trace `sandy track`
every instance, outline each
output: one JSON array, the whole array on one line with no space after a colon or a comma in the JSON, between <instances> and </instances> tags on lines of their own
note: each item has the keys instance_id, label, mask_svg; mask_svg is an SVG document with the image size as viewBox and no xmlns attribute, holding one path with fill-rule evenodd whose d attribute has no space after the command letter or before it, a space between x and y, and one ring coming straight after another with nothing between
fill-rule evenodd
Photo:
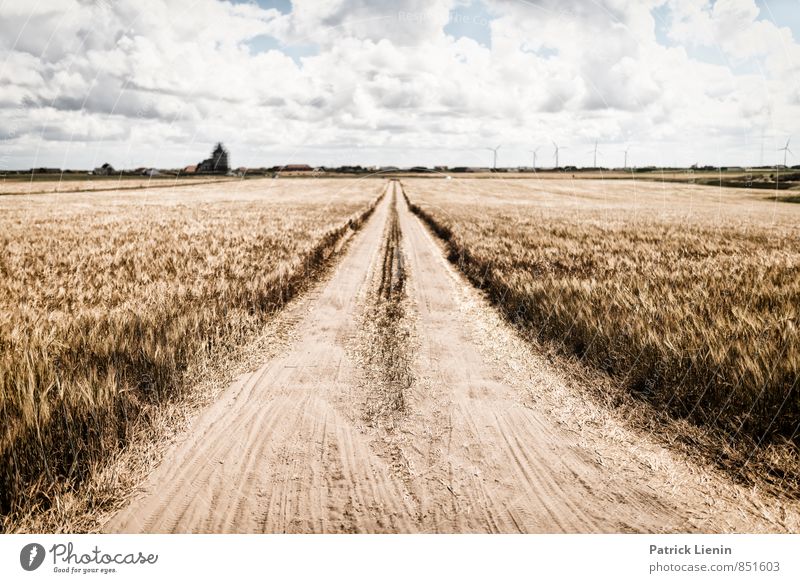
<instances>
[{"instance_id":1,"label":"sandy track","mask_svg":"<svg viewBox=\"0 0 800 583\"><path fill-rule=\"evenodd\" d=\"M136 498L104 527L108 532L560 532L781 531L797 529L797 509L741 489L709 469L699 467L604 417L603 424L582 425L569 413L584 403L556 370L521 341L447 263L439 245L408 208L395 182L390 189L299 323L292 348L227 389L219 400L199 417L184 440L172 448ZM364 355L376 344L364 326L378 302L384 301L385 255L392 224L398 226L406 280L403 324L412 332L407 348L413 381L404 390L402 406L371 419L364 406L387 388L365 369Z\"/></svg>"}]
</instances>

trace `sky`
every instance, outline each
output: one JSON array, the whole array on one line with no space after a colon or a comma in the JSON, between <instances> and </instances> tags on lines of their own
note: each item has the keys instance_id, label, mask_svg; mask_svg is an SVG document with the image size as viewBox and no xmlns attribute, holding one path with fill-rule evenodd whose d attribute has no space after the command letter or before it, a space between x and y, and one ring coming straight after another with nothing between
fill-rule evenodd
<instances>
[{"instance_id":1,"label":"sky","mask_svg":"<svg viewBox=\"0 0 800 583\"><path fill-rule=\"evenodd\" d=\"M217 140L230 149L232 166L258 167L300 162L316 166L360 165L489 166L498 144L498 166L531 166L535 149L539 167L554 164L554 142L558 144L560 165L592 166L596 141L598 166L621 167L626 149L630 166L753 165L782 163L780 148L794 134L800 156L800 0L399 0L392 2L361 0L222 1L218 0L0 0L0 170L45 167L89 169L107 162L118 168L187 166L208 157ZM789 154L788 164L800 164L800 159Z\"/></svg>"}]
</instances>

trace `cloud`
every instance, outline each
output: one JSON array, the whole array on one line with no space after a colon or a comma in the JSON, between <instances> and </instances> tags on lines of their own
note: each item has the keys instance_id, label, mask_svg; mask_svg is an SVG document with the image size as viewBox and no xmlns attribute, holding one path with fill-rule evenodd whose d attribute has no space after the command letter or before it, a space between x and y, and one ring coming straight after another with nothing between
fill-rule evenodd
<instances>
[{"instance_id":1,"label":"cloud","mask_svg":"<svg viewBox=\"0 0 800 583\"><path fill-rule=\"evenodd\" d=\"M60 165L91 168L100 154L113 164L181 166L205 155L212 142L223 139L243 164L275 164L302 155L311 163L474 163L482 141L503 143L507 163L524 163L536 142L647 142L652 160L684 156L677 139L736 154L744 161L753 150L736 151L744 134L761 135L765 127L784 133L800 130L800 49L791 30L763 19L752 0L690 0L504 1L487 3L480 12L490 44L444 32L462 0L404 0L390 5L360 0L296 0L288 14L254 5L210 0L66 1L58 3L0 4L0 135L17 166ZM654 10L666 11L668 47L657 37ZM704 58L704 46L718 51L722 58ZM566 155L587 163L575 146ZM254 39L276 39L259 50Z\"/></svg>"},{"instance_id":2,"label":"cloud","mask_svg":"<svg viewBox=\"0 0 800 583\"><path fill-rule=\"evenodd\" d=\"M793 37L791 29L760 18L760 11L754 0L718 0L712 4L709 0L669 0L672 22L670 37L675 41L691 46L712 46L720 49L727 57L737 60L764 58L765 64L777 73L783 73L800 68L800 48Z\"/></svg>"},{"instance_id":3,"label":"cloud","mask_svg":"<svg viewBox=\"0 0 800 583\"><path fill-rule=\"evenodd\" d=\"M443 27L448 23L450 11L455 5L454 0L400 0L390 3L379 3L366 0L294 0L292 12L276 19L271 28L276 37L287 43L303 43L311 40L322 45L330 46L343 38L377 41L386 40L397 46L414 46L424 41L444 37Z\"/></svg>"}]
</instances>

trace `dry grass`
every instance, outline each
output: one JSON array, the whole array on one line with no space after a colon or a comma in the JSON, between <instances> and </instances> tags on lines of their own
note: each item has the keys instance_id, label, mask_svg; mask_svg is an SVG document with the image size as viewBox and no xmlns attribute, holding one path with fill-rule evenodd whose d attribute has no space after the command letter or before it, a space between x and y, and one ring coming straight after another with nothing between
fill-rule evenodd
<instances>
[{"instance_id":1,"label":"dry grass","mask_svg":"<svg viewBox=\"0 0 800 583\"><path fill-rule=\"evenodd\" d=\"M157 189L161 188L174 189L186 186L194 186L202 184L240 182L240 178L199 176L193 177L180 177L158 176L154 177L112 176L97 176L88 178L85 176L66 174L62 176L56 175L47 175L42 178L35 175L33 179L26 177L17 177L0 179L0 195L38 194L51 193L66 193L137 189Z\"/></svg>"},{"instance_id":2,"label":"dry grass","mask_svg":"<svg viewBox=\"0 0 800 583\"><path fill-rule=\"evenodd\" d=\"M416 210L448 244L451 260L524 330L542 340L558 342L563 349L604 370L625 387L671 415L714 430L741 447L739 465L748 463L755 450L780 445L782 453L796 457L800 419L800 336L797 329L800 310L800 208L764 200L749 192L687 185L596 181L464 181L406 180L405 191ZM768 455L776 481L798 478L781 474L788 466Z\"/></svg>"},{"instance_id":3,"label":"dry grass","mask_svg":"<svg viewBox=\"0 0 800 583\"><path fill-rule=\"evenodd\" d=\"M179 400L187 390L183 373L198 360L224 360L225 355L248 340L317 273L345 234L360 224L382 186L378 181L250 181L222 186L188 186L172 192L83 194L0 198L0 384L0 505L4 530L12 529L15 518L52 505L63 492L76 488L129 440L131 428L158 418L158 405Z\"/></svg>"},{"instance_id":4,"label":"dry grass","mask_svg":"<svg viewBox=\"0 0 800 583\"><path fill-rule=\"evenodd\" d=\"M392 428L396 415L405 413L407 393L413 381L412 364L412 344L410 325L406 316L408 299L406 287L406 273L402 251L402 235L399 224L397 209L393 199L383 240L381 268L375 279L371 305L366 312L361 326L366 332L363 342L362 366L365 376L364 382L366 395L362 416L369 426L381 425Z\"/></svg>"}]
</instances>

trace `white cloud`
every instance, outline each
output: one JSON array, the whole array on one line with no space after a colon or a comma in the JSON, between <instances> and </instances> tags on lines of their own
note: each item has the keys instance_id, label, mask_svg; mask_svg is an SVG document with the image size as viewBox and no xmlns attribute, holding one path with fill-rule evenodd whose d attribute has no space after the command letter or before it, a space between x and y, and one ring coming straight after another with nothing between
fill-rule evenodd
<instances>
[{"instance_id":1,"label":"white cloud","mask_svg":"<svg viewBox=\"0 0 800 583\"><path fill-rule=\"evenodd\" d=\"M732 163L752 161L758 150L746 136L789 133L800 131L800 49L791 30L761 19L753 0L616 0L573 2L507 0L487 4L491 49L469 38L444 34L456 0L404 0L388 6L365 0L296 0L289 15L251 5L206 0L66 1L57 4L5 2L0 7L0 136L16 167L51 165L91 167L101 155L116 166L139 165L181 166L204 156L211 143L221 138L231 148L235 164L264 165L300 159L313 163L485 164L484 142L504 143L502 163L527 163L527 149L554 139L571 147L565 154L568 163L587 163L589 142L638 143L640 162L694 163L692 147L726 154ZM671 47L658 43L653 9L667 9ZM251 43L256 38L275 38L275 48L254 53ZM712 47L725 57L714 62L697 56L703 47ZM317 46L316 52L297 58L292 46Z\"/></svg>"}]
</instances>

